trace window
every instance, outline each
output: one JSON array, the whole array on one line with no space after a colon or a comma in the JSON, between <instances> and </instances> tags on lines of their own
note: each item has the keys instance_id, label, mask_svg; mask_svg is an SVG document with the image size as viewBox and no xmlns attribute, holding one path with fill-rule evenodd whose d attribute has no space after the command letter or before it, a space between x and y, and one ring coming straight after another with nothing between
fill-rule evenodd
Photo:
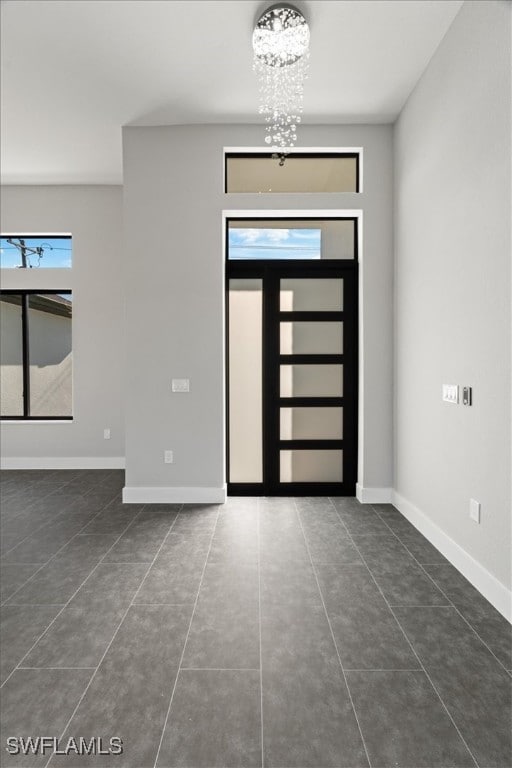
<instances>
[{"instance_id":1,"label":"window","mask_svg":"<svg viewBox=\"0 0 512 768\"><path fill-rule=\"evenodd\" d=\"M20 269L43 268L66 269L72 267L72 239L70 235L33 235L29 236L3 235L0 239L0 269Z\"/></svg>"},{"instance_id":2,"label":"window","mask_svg":"<svg viewBox=\"0 0 512 768\"><path fill-rule=\"evenodd\" d=\"M286 155L275 153L249 153L229 152L225 153L225 193L292 193L296 192L309 193L350 192L355 193L360 192L360 152L340 152L332 153L292 152Z\"/></svg>"},{"instance_id":3,"label":"window","mask_svg":"<svg viewBox=\"0 0 512 768\"><path fill-rule=\"evenodd\" d=\"M357 219L352 217L325 219L266 219L229 219L227 236L228 260L298 260L357 259Z\"/></svg>"},{"instance_id":4,"label":"window","mask_svg":"<svg viewBox=\"0 0 512 768\"><path fill-rule=\"evenodd\" d=\"M229 226L229 259L321 259L321 229L258 228Z\"/></svg>"},{"instance_id":5,"label":"window","mask_svg":"<svg viewBox=\"0 0 512 768\"><path fill-rule=\"evenodd\" d=\"M0 414L3 419L72 419L72 291L57 291L43 292L16 290L17 291L0 291Z\"/></svg>"}]
</instances>

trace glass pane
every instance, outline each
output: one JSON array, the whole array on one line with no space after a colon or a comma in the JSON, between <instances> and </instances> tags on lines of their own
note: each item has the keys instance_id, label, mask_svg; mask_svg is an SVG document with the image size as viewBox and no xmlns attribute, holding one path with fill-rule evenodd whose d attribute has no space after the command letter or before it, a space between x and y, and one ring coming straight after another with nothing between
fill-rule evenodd
<instances>
[{"instance_id":1,"label":"glass pane","mask_svg":"<svg viewBox=\"0 0 512 768\"><path fill-rule=\"evenodd\" d=\"M291 259L320 260L321 256L321 232L319 228L313 229L273 228L241 228L231 227L229 231L229 258L238 260L273 259Z\"/></svg>"},{"instance_id":2,"label":"glass pane","mask_svg":"<svg viewBox=\"0 0 512 768\"><path fill-rule=\"evenodd\" d=\"M343 311L343 280L332 278L288 278L280 280L280 311Z\"/></svg>"},{"instance_id":3,"label":"glass pane","mask_svg":"<svg viewBox=\"0 0 512 768\"><path fill-rule=\"evenodd\" d=\"M280 365L280 397L341 397L343 393L343 366L331 364L317 364L311 365L300 364L296 365Z\"/></svg>"},{"instance_id":4,"label":"glass pane","mask_svg":"<svg viewBox=\"0 0 512 768\"><path fill-rule=\"evenodd\" d=\"M280 450L280 482L284 483L291 482L342 482L343 478L343 450L302 450Z\"/></svg>"},{"instance_id":5,"label":"glass pane","mask_svg":"<svg viewBox=\"0 0 512 768\"><path fill-rule=\"evenodd\" d=\"M262 482L263 477L262 472L262 279L231 279L229 283L229 482L234 483Z\"/></svg>"},{"instance_id":6,"label":"glass pane","mask_svg":"<svg viewBox=\"0 0 512 768\"><path fill-rule=\"evenodd\" d=\"M298 321L296 322L280 322L280 354L343 354L343 322L306 322Z\"/></svg>"},{"instance_id":7,"label":"glass pane","mask_svg":"<svg viewBox=\"0 0 512 768\"><path fill-rule=\"evenodd\" d=\"M353 155L322 156L322 155L305 156L291 154L286 157L284 164L280 166L280 159L271 153L242 157L234 155L226 155L226 192L252 192L267 193L290 192L357 192L357 167L358 157Z\"/></svg>"},{"instance_id":8,"label":"glass pane","mask_svg":"<svg viewBox=\"0 0 512 768\"><path fill-rule=\"evenodd\" d=\"M20 236L5 236L0 239L0 268L70 268L72 264L72 241L71 236L52 236L26 237Z\"/></svg>"},{"instance_id":9,"label":"glass pane","mask_svg":"<svg viewBox=\"0 0 512 768\"><path fill-rule=\"evenodd\" d=\"M280 440L305 439L343 439L343 409L335 407L297 407L289 408L283 406L280 410Z\"/></svg>"},{"instance_id":10,"label":"glass pane","mask_svg":"<svg viewBox=\"0 0 512 768\"><path fill-rule=\"evenodd\" d=\"M260 219L254 220L231 219L228 223L228 260L253 259L300 259L304 260L333 259L355 259L356 225L355 219L325 219L321 220L309 219Z\"/></svg>"},{"instance_id":11,"label":"glass pane","mask_svg":"<svg viewBox=\"0 0 512 768\"><path fill-rule=\"evenodd\" d=\"M55 417L67 417L72 415L72 307L71 294L41 294L29 296L28 326L30 367L30 415L40 417L50 416Z\"/></svg>"},{"instance_id":12,"label":"glass pane","mask_svg":"<svg viewBox=\"0 0 512 768\"><path fill-rule=\"evenodd\" d=\"M23 416L23 360L22 337L22 320L21 299L20 295L2 295L0 299L0 410L1 416Z\"/></svg>"}]
</instances>

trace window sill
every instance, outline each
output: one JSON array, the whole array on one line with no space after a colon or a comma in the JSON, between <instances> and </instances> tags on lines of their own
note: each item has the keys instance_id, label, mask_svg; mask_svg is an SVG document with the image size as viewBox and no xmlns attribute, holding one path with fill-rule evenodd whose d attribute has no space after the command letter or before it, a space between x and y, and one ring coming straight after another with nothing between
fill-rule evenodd
<instances>
[{"instance_id":1,"label":"window sill","mask_svg":"<svg viewBox=\"0 0 512 768\"><path fill-rule=\"evenodd\" d=\"M7 424L61 424L73 424L75 419L10 419L0 418L0 423L4 425Z\"/></svg>"}]
</instances>

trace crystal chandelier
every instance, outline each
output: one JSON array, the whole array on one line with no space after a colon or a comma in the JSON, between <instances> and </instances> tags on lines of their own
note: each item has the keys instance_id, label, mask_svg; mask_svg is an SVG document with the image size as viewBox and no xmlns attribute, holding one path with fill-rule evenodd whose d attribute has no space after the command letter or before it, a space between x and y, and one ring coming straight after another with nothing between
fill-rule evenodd
<instances>
[{"instance_id":1,"label":"crystal chandelier","mask_svg":"<svg viewBox=\"0 0 512 768\"><path fill-rule=\"evenodd\" d=\"M282 158L286 155L285 149L295 146L297 126L301 121L304 82L307 75L309 54L308 50L310 34L308 25L303 15L293 6L286 4L278 4L270 7L260 17L254 30L253 37L254 61L253 68L258 77L260 93L260 104L259 113L264 115L267 124L265 142L279 151Z\"/></svg>"}]
</instances>

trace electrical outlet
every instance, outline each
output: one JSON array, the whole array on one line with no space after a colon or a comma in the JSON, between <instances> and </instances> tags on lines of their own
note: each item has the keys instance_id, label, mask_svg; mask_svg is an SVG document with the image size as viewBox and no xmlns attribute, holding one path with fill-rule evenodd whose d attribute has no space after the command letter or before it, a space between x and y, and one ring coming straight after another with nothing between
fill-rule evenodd
<instances>
[{"instance_id":1,"label":"electrical outlet","mask_svg":"<svg viewBox=\"0 0 512 768\"><path fill-rule=\"evenodd\" d=\"M104 431L104 438L105 440L109 440L111 437L111 432L110 428L105 428Z\"/></svg>"},{"instance_id":2,"label":"electrical outlet","mask_svg":"<svg viewBox=\"0 0 512 768\"><path fill-rule=\"evenodd\" d=\"M173 451L171 450L165 450L164 453L164 463L168 464L172 464L173 462Z\"/></svg>"},{"instance_id":3,"label":"electrical outlet","mask_svg":"<svg viewBox=\"0 0 512 768\"><path fill-rule=\"evenodd\" d=\"M470 499L470 504L469 513L470 519L474 521L475 523L480 524L481 506L479 502L473 499Z\"/></svg>"}]
</instances>

